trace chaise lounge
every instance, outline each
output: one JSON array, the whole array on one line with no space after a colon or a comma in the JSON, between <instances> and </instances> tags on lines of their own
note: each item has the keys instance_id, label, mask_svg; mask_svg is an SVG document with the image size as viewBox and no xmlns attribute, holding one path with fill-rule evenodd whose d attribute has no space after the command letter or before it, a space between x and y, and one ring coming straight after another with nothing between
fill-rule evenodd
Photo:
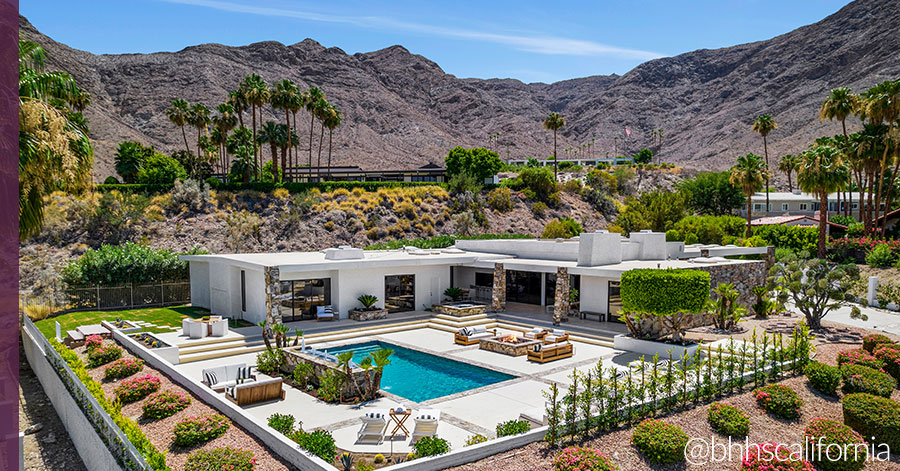
<instances>
[{"instance_id":1,"label":"chaise lounge","mask_svg":"<svg viewBox=\"0 0 900 471\"><path fill-rule=\"evenodd\" d=\"M240 382L244 383L251 382L256 380L256 376L251 373L251 367L247 367L245 363L228 365L205 369L202 370L202 383L214 390L214 391L219 392L236 385Z\"/></svg>"},{"instance_id":2,"label":"chaise lounge","mask_svg":"<svg viewBox=\"0 0 900 471\"><path fill-rule=\"evenodd\" d=\"M415 443L419 439L425 437L432 437L436 436L440 417L440 410L434 409L423 409L418 412L414 418L415 426L414 430L413 430L411 443Z\"/></svg>"},{"instance_id":3,"label":"chaise lounge","mask_svg":"<svg viewBox=\"0 0 900 471\"><path fill-rule=\"evenodd\" d=\"M316 315L317 321L333 321L335 317L332 306L328 305L329 306L316 306Z\"/></svg>"},{"instance_id":4,"label":"chaise lounge","mask_svg":"<svg viewBox=\"0 0 900 471\"><path fill-rule=\"evenodd\" d=\"M248 382L237 384L227 390L226 397L239 406L242 406L266 401L284 399L285 393L282 387L282 378L279 377Z\"/></svg>"},{"instance_id":5,"label":"chaise lounge","mask_svg":"<svg viewBox=\"0 0 900 471\"><path fill-rule=\"evenodd\" d=\"M546 344L539 344L535 346L527 352L527 360L542 363L565 358L572 357L574 352L574 346L569 342L567 341L562 343Z\"/></svg>"},{"instance_id":6,"label":"chaise lounge","mask_svg":"<svg viewBox=\"0 0 900 471\"><path fill-rule=\"evenodd\" d=\"M492 338L496 336L496 330L488 331L484 326L477 326L473 327L465 327L460 329L455 333L454 342L460 345L471 345L478 344L483 339Z\"/></svg>"},{"instance_id":7,"label":"chaise lounge","mask_svg":"<svg viewBox=\"0 0 900 471\"><path fill-rule=\"evenodd\" d=\"M538 327L534 327L531 331L527 331L523 334L525 339L532 340L542 340L547 334L546 328Z\"/></svg>"},{"instance_id":8,"label":"chaise lounge","mask_svg":"<svg viewBox=\"0 0 900 471\"><path fill-rule=\"evenodd\" d=\"M373 441L377 444L381 444L383 440L385 432L388 426L388 418L389 414L388 410L378 409L366 413L362 418L362 426L358 433L357 443L365 441Z\"/></svg>"}]
</instances>

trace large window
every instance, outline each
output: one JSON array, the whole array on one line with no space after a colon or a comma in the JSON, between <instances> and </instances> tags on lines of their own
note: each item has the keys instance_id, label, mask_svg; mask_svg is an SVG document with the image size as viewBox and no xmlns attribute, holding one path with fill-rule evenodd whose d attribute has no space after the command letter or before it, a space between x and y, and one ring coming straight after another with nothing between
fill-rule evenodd
<instances>
[{"instance_id":1,"label":"large window","mask_svg":"<svg viewBox=\"0 0 900 471\"><path fill-rule=\"evenodd\" d=\"M542 273L509 270L506 272L507 280L507 301L540 305L541 303L541 283Z\"/></svg>"},{"instance_id":2,"label":"large window","mask_svg":"<svg viewBox=\"0 0 900 471\"><path fill-rule=\"evenodd\" d=\"M556 273L546 273L545 294L545 305L554 305L555 303L556 285L557 277ZM578 295L575 300L576 302L580 301L580 275L569 275L570 290L575 289L574 290L578 291Z\"/></svg>"},{"instance_id":3,"label":"large window","mask_svg":"<svg viewBox=\"0 0 900 471\"><path fill-rule=\"evenodd\" d=\"M385 308L390 312L399 312L415 310L415 275L390 275L385 277Z\"/></svg>"},{"instance_id":4,"label":"large window","mask_svg":"<svg viewBox=\"0 0 900 471\"><path fill-rule=\"evenodd\" d=\"M484 287L493 287L493 273L475 272L475 286Z\"/></svg>"},{"instance_id":5,"label":"large window","mask_svg":"<svg viewBox=\"0 0 900 471\"><path fill-rule=\"evenodd\" d=\"M331 288L330 278L314 279L286 281L281 281L281 294L277 299L279 311L283 322L287 322L315 318L315 312L316 306L331 305Z\"/></svg>"},{"instance_id":6,"label":"large window","mask_svg":"<svg viewBox=\"0 0 900 471\"><path fill-rule=\"evenodd\" d=\"M622 305L620 291L620 281L608 281L608 302L607 306L608 318L611 321L621 323L618 312L622 309Z\"/></svg>"},{"instance_id":7,"label":"large window","mask_svg":"<svg viewBox=\"0 0 900 471\"><path fill-rule=\"evenodd\" d=\"M240 286L241 304L241 308L242 312L246 312L246 280L245 271L241 269L240 274Z\"/></svg>"}]
</instances>

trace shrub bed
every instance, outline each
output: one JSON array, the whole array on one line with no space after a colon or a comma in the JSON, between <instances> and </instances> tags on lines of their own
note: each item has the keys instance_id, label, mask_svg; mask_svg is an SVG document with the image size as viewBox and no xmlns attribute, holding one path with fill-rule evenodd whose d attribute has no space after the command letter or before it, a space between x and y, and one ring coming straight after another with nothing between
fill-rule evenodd
<instances>
[{"instance_id":1,"label":"shrub bed","mask_svg":"<svg viewBox=\"0 0 900 471\"><path fill-rule=\"evenodd\" d=\"M113 345L102 345L92 349L88 353L88 368L95 368L111 362L122 357L123 352L120 347Z\"/></svg>"},{"instance_id":2,"label":"shrub bed","mask_svg":"<svg viewBox=\"0 0 900 471\"><path fill-rule=\"evenodd\" d=\"M521 434L530 430L530 426L528 422L523 420L511 420L497 424L496 429L496 434L498 438L506 436Z\"/></svg>"},{"instance_id":3,"label":"shrub bed","mask_svg":"<svg viewBox=\"0 0 900 471\"><path fill-rule=\"evenodd\" d=\"M430 456L434 456L448 453L450 450L449 442L445 439L437 437L432 437L426 436L416 441L413 447L415 451L415 457L418 458Z\"/></svg>"},{"instance_id":4,"label":"shrub bed","mask_svg":"<svg viewBox=\"0 0 900 471\"><path fill-rule=\"evenodd\" d=\"M842 376L841 368L813 361L804 367L804 373L813 389L824 394L835 395L840 384Z\"/></svg>"},{"instance_id":5,"label":"shrub bed","mask_svg":"<svg viewBox=\"0 0 900 471\"><path fill-rule=\"evenodd\" d=\"M862 349L852 349L850 350L844 350L839 352L837 358L837 362L839 366L847 364L853 364L865 366L871 368L880 369L884 367L884 363L873 355Z\"/></svg>"},{"instance_id":6,"label":"shrub bed","mask_svg":"<svg viewBox=\"0 0 900 471\"><path fill-rule=\"evenodd\" d=\"M670 464L682 462L685 458L685 448L689 439L686 433L679 426L666 423L656 419L646 419L635 427L632 437L632 442L638 450L642 453L652 462L660 464Z\"/></svg>"},{"instance_id":7,"label":"shrub bed","mask_svg":"<svg viewBox=\"0 0 900 471\"><path fill-rule=\"evenodd\" d=\"M302 448L317 456L327 462L332 462L337 453L337 449L332 434L324 430L316 430L308 433L298 429L290 438L296 442Z\"/></svg>"},{"instance_id":8,"label":"shrub bed","mask_svg":"<svg viewBox=\"0 0 900 471\"><path fill-rule=\"evenodd\" d=\"M708 420L713 430L721 434L737 438L744 437L749 434L750 422L746 413L734 405L722 402L716 402L711 405L708 411Z\"/></svg>"},{"instance_id":9,"label":"shrub bed","mask_svg":"<svg viewBox=\"0 0 900 471\"><path fill-rule=\"evenodd\" d=\"M782 445L773 443L759 443L754 445L750 445L742 461L741 471L816 471L811 463L802 459L798 459L792 455L792 450Z\"/></svg>"},{"instance_id":10,"label":"shrub bed","mask_svg":"<svg viewBox=\"0 0 900 471\"><path fill-rule=\"evenodd\" d=\"M876 444L884 443L892 450L900 450L900 403L889 399L864 393L856 393L844 396L842 404L844 423L858 432L864 437L871 440Z\"/></svg>"},{"instance_id":11,"label":"shrub bed","mask_svg":"<svg viewBox=\"0 0 900 471\"><path fill-rule=\"evenodd\" d=\"M864 468L867 455L867 445L862 436L851 428L839 422L822 418L814 418L804 430L806 448L809 452L809 458L819 471L858 471Z\"/></svg>"},{"instance_id":12,"label":"shrub bed","mask_svg":"<svg viewBox=\"0 0 900 471\"><path fill-rule=\"evenodd\" d=\"M759 406L778 417L786 419L797 419L800 415L800 409L803 404L802 399L798 396L794 390L787 386L776 384L770 384L757 389L754 393L755 398Z\"/></svg>"},{"instance_id":13,"label":"shrub bed","mask_svg":"<svg viewBox=\"0 0 900 471\"><path fill-rule=\"evenodd\" d=\"M617 471L619 468L612 461L609 456L594 448L573 446L566 448L554 456L553 463L554 471Z\"/></svg>"},{"instance_id":14,"label":"shrub bed","mask_svg":"<svg viewBox=\"0 0 900 471\"><path fill-rule=\"evenodd\" d=\"M143 369L144 363L142 360L131 358L124 358L113 361L106 366L104 373L104 379L121 379L135 374Z\"/></svg>"},{"instance_id":15,"label":"shrub bed","mask_svg":"<svg viewBox=\"0 0 900 471\"><path fill-rule=\"evenodd\" d=\"M868 334L863 339L862 348L866 351L870 353L874 353L874 352L880 344L892 344L894 343L891 339L884 335L880 334Z\"/></svg>"},{"instance_id":16,"label":"shrub bed","mask_svg":"<svg viewBox=\"0 0 900 471\"><path fill-rule=\"evenodd\" d=\"M142 407L143 411L143 416L148 419L159 419L168 417L186 408L191 402L191 398L185 394L177 391L166 390L154 393L147 398Z\"/></svg>"},{"instance_id":17,"label":"shrub bed","mask_svg":"<svg viewBox=\"0 0 900 471\"><path fill-rule=\"evenodd\" d=\"M850 364L846 364L841 367L843 378L843 385L842 390L846 393L867 393L888 398L890 397L896 385L896 380L882 370L878 370L860 365Z\"/></svg>"},{"instance_id":18,"label":"shrub bed","mask_svg":"<svg viewBox=\"0 0 900 471\"><path fill-rule=\"evenodd\" d=\"M875 356L884 363L884 370L897 380L900 380L900 346L893 344L878 344L874 353Z\"/></svg>"},{"instance_id":19,"label":"shrub bed","mask_svg":"<svg viewBox=\"0 0 900 471\"><path fill-rule=\"evenodd\" d=\"M253 470L256 462L254 454L250 451L228 447L224 447L207 450L199 450L191 454L187 459L185 466L185 471L249 471Z\"/></svg>"},{"instance_id":20,"label":"shrub bed","mask_svg":"<svg viewBox=\"0 0 900 471\"><path fill-rule=\"evenodd\" d=\"M181 420L174 426L174 444L178 446L191 446L209 441L223 435L228 429L231 421L221 414L206 414L208 415L188 417Z\"/></svg>"},{"instance_id":21,"label":"shrub bed","mask_svg":"<svg viewBox=\"0 0 900 471\"><path fill-rule=\"evenodd\" d=\"M295 416L288 414L282 414L276 413L268 416L267 422L270 427L285 435L289 435L294 432Z\"/></svg>"},{"instance_id":22,"label":"shrub bed","mask_svg":"<svg viewBox=\"0 0 900 471\"><path fill-rule=\"evenodd\" d=\"M94 350L99 347L101 347L103 343L103 339L98 335L91 335L86 338L84 345L87 352L89 352Z\"/></svg>"},{"instance_id":23,"label":"shrub bed","mask_svg":"<svg viewBox=\"0 0 900 471\"><path fill-rule=\"evenodd\" d=\"M161 382L159 377L147 374L143 376L131 378L124 380L119 384L114 391L116 398L123 403L129 403L142 399L148 395L159 390Z\"/></svg>"}]
</instances>

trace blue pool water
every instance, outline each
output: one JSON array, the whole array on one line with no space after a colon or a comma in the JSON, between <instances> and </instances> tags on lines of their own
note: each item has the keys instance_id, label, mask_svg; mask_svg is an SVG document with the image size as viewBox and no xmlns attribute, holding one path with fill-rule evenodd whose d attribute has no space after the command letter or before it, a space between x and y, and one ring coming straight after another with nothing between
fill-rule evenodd
<instances>
[{"instance_id":1,"label":"blue pool water","mask_svg":"<svg viewBox=\"0 0 900 471\"><path fill-rule=\"evenodd\" d=\"M449 359L379 341L362 343L326 349L328 353L335 354L353 350L353 362L358 363L371 352L385 347L394 351L390 358L391 362L384 370L381 381L381 389L414 402L420 402L505 381L514 378L514 376Z\"/></svg>"}]
</instances>

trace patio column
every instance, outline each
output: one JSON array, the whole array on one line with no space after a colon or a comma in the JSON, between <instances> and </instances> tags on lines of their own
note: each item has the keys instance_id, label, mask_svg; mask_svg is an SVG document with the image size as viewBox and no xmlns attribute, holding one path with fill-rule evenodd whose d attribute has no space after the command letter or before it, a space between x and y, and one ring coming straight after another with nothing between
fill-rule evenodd
<instances>
[{"instance_id":1,"label":"patio column","mask_svg":"<svg viewBox=\"0 0 900 471\"><path fill-rule=\"evenodd\" d=\"M495 312L500 312L505 310L506 300L506 272L502 263L495 263L493 275L492 290L491 309Z\"/></svg>"},{"instance_id":2,"label":"patio column","mask_svg":"<svg viewBox=\"0 0 900 471\"><path fill-rule=\"evenodd\" d=\"M765 260L766 276L768 276L768 272L775 263L775 246L768 246L766 255Z\"/></svg>"},{"instance_id":3,"label":"patio column","mask_svg":"<svg viewBox=\"0 0 900 471\"><path fill-rule=\"evenodd\" d=\"M556 276L555 299L553 319L553 325L559 325L562 320L568 320L569 300L570 282L568 272L566 267L558 267Z\"/></svg>"},{"instance_id":4,"label":"patio column","mask_svg":"<svg viewBox=\"0 0 900 471\"><path fill-rule=\"evenodd\" d=\"M264 267L265 289L266 325L271 326L275 324L281 324L282 320L279 307L277 300L281 293L280 272L279 267Z\"/></svg>"}]
</instances>

